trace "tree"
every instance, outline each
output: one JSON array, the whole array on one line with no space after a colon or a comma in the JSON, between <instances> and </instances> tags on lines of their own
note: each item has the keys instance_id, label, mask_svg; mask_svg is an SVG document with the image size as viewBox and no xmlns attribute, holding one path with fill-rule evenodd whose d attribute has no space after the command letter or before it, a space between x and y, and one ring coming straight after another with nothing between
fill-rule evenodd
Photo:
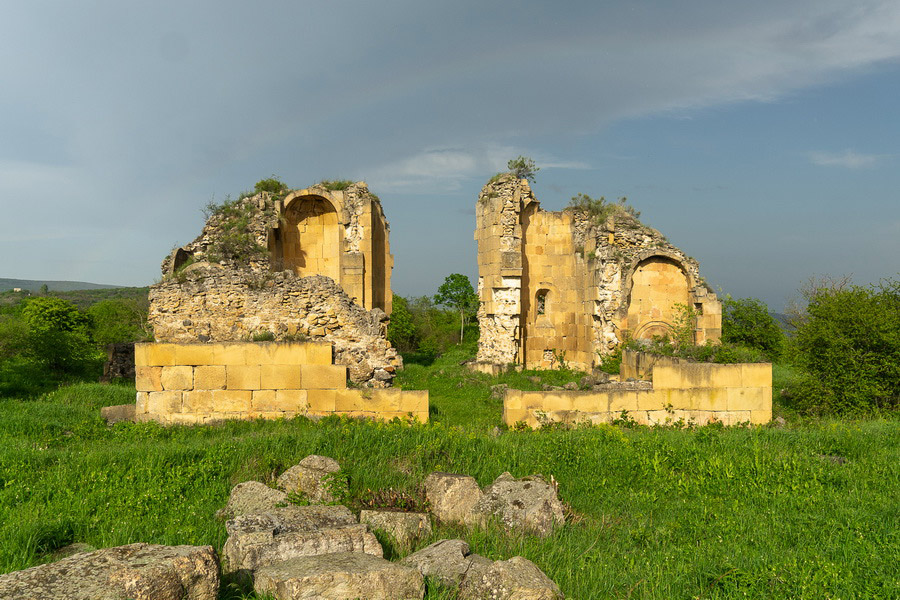
<instances>
[{"instance_id":1,"label":"tree","mask_svg":"<svg viewBox=\"0 0 900 600\"><path fill-rule=\"evenodd\" d=\"M433 300L437 304L444 305L459 311L460 317L460 344L463 339L465 325L468 317L474 314L477 309L478 298L469 280L465 275L455 273L446 277L444 282L439 288Z\"/></svg>"},{"instance_id":2,"label":"tree","mask_svg":"<svg viewBox=\"0 0 900 600\"><path fill-rule=\"evenodd\" d=\"M148 308L145 303L140 303L131 299L107 299L94 304L86 310L92 322L91 333L95 343L102 347L112 343L146 341L151 337L148 332L147 319Z\"/></svg>"},{"instance_id":3,"label":"tree","mask_svg":"<svg viewBox=\"0 0 900 600\"><path fill-rule=\"evenodd\" d=\"M406 298L393 293L392 307L392 311L388 327L387 334L388 339L393 346L397 348L401 353L415 350L418 346L418 340L417 329L413 319L413 316L409 309L409 304Z\"/></svg>"},{"instance_id":4,"label":"tree","mask_svg":"<svg viewBox=\"0 0 900 600\"><path fill-rule=\"evenodd\" d=\"M734 299L729 296L725 298L722 304L723 311L722 318L722 342L737 344L761 350L771 359L775 359L781 354L784 342L784 334L781 328L769 312L767 306L759 300L754 298Z\"/></svg>"},{"instance_id":5,"label":"tree","mask_svg":"<svg viewBox=\"0 0 900 600\"><path fill-rule=\"evenodd\" d=\"M818 287L805 311L805 319L798 327L794 338L799 362L809 374L804 381L790 392L796 407L805 412L856 413L880 409L896 409L900 404L900 281L888 280L876 287L840 286L836 288Z\"/></svg>"},{"instance_id":6,"label":"tree","mask_svg":"<svg viewBox=\"0 0 900 600\"><path fill-rule=\"evenodd\" d=\"M533 159L521 155L516 158L508 161L508 168L518 179L527 179L532 182L534 182L536 172L540 169L536 165Z\"/></svg>"},{"instance_id":7,"label":"tree","mask_svg":"<svg viewBox=\"0 0 900 600\"><path fill-rule=\"evenodd\" d=\"M97 359L97 353L91 346L89 333L90 319L71 302L56 297L40 296L28 300L22 311L22 317L28 327L27 342L27 356L57 373L72 374L83 373L91 361Z\"/></svg>"}]
</instances>

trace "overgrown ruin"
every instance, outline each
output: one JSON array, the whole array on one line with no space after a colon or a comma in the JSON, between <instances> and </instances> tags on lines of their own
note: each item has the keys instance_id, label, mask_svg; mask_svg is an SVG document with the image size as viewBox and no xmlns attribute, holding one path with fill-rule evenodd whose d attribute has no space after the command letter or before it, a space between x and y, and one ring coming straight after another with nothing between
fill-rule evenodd
<instances>
[{"instance_id":1,"label":"overgrown ruin","mask_svg":"<svg viewBox=\"0 0 900 600\"><path fill-rule=\"evenodd\" d=\"M475 239L478 243L479 347L475 367L491 371L511 364L534 368L553 368L563 361L570 366L589 371L603 356L612 352L628 338L645 339L672 332L688 318L694 343L719 340L721 333L721 304L700 276L698 263L667 241L661 233L642 224L632 213L617 205L605 212L571 208L556 213L542 210L526 179L520 179L511 174L499 174L484 186L477 201Z\"/></svg>"},{"instance_id":2,"label":"overgrown ruin","mask_svg":"<svg viewBox=\"0 0 900 600\"><path fill-rule=\"evenodd\" d=\"M389 244L389 227L379 200L363 182L322 183L306 189L255 193L208 209L208 220L201 234L191 243L173 250L162 263L163 280L150 289L150 320L156 341L185 343L251 341L327 341L333 343L335 364L348 366L351 382L372 387L389 387L395 371L403 365L401 357L385 338L391 306L390 276L393 265Z\"/></svg>"}]
</instances>

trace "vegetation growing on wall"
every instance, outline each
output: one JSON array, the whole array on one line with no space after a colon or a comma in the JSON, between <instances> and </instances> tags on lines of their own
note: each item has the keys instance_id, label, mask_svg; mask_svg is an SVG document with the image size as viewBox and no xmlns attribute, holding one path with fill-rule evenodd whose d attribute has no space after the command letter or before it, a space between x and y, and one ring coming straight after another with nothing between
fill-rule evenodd
<instances>
[{"instance_id":1,"label":"vegetation growing on wall","mask_svg":"<svg viewBox=\"0 0 900 600\"><path fill-rule=\"evenodd\" d=\"M623 197L616 202L609 202L603 197L595 198L583 193L579 193L570 200L568 208L585 213L590 217L594 224L602 226L610 216L621 214L628 215L635 219L639 219L641 213L632 206L627 203L627 198Z\"/></svg>"}]
</instances>

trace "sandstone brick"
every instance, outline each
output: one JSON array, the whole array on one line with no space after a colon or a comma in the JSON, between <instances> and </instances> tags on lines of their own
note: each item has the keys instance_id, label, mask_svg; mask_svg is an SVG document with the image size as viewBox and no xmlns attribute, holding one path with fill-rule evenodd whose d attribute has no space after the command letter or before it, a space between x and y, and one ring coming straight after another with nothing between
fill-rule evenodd
<instances>
[{"instance_id":1,"label":"sandstone brick","mask_svg":"<svg viewBox=\"0 0 900 600\"><path fill-rule=\"evenodd\" d=\"M189 391L183 393L182 413L207 414L215 411L215 405L212 393L209 389L201 389L197 390Z\"/></svg>"},{"instance_id":2,"label":"sandstone brick","mask_svg":"<svg viewBox=\"0 0 900 600\"><path fill-rule=\"evenodd\" d=\"M215 347L211 345L201 344L178 344L174 346L176 362L179 365L203 365L216 364L215 355Z\"/></svg>"},{"instance_id":3,"label":"sandstone brick","mask_svg":"<svg viewBox=\"0 0 900 600\"><path fill-rule=\"evenodd\" d=\"M160 377L161 377L162 367L140 366L136 366L135 371L135 385L137 390L142 392L159 391L163 391L163 387Z\"/></svg>"},{"instance_id":4,"label":"sandstone brick","mask_svg":"<svg viewBox=\"0 0 900 600\"><path fill-rule=\"evenodd\" d=\"M302 389L301 369L300 365L262 364L260 374L260 389Z\"/></svg>"},{"instance_id":5,"label":"sandstone brick","mask_svg":"<svg viewBox=\"0 0 900 600\"><path fill-rule=\"evenodd\" d=\"M226 389L231 390L256 390L260 389L261 377L261 369L260 365L228 365L226 368Z\"/></svg>"},{"instance_id":6,"label":"sandstone brick","mask_svg":"<svg viewBox=\"0 0 900 600\"><path fill-rule=\"evenodd\" d=\"M319 415L331 413L335 412L336 398L336 390L330 389L309 389L307 394L309 413Z\"/></svg>"},{"instance_id":7,"label":"sandstone brick","mask_svg":"<svg viewBox=\"0 0 900 600\"><path fill-rule=\"evenodd\" d=\"M180 413L182 409L182 392L178 391L163 391L161 392L149 392L147 402L147 412L159 415Z\"/></svg>"},{"instance_id":8,"label":"sandstone brick","mask_svg":"<svg viewBox=\"0 0 900 600\"><path fill-rule=\"evenodd\" d=\"M174 346L170 344L155 343L157 344L146 344L143 351L146 360L145 364L148 366L171 366L177 364L176 359Z\"/></svg>"},{"instance_id":9,"label":"sandstone brick","mask_svg":"<svg viewBox=\"0 0 900 600\"><path fill-rule=\"evenodd\" d=\"M252 391L251 404L251 410L256 411L277 411L282 410L277 406L276 393L275 389L267 389L265 390L256 390Z\"/></svg>"},{"instance_id":10,"label":"sandstone brick","mask_svg":"<svg viewBox=\"0 0 900 600\"><path fill-rule=\"evenodd\" d=\"M189 366L169 366L161 368L160 381L164 390L189 390L193 388L193 368Z\"/></svg>"},{"instance_id":11,"label":"sandstone brick","mask_svg":"<svg viewBox=\"0 0 900 600\"><path fill-rule=\"evenodd\" d=\"M305 390L276 390L276 394L275 405L281 410L304 414L309 410L309 404L307 396L308 392Z\"/></svg>"},{"instance_id":12,"label":"sandstone brick","mask_svg":"<svg viewBox=\"0 0 900 600\"><path fill-rule=\"evenodd\" d=\"M194 368L194 388L198 390L208 390L225 389L226 383L226 367L222 365L202 365Z\"/></svg>"},{"instance_id":13,"label":"sandstone brick","mask_svg":"<svg viewBox=\"0 0 900 600\"><path fill-rule=\"evenodd\" d=\"M347 372L347 368L339 365L301 365L301 378L303 387L310 390L317 389L341 389L346 388Z\"/></svg>"}]
</instances>

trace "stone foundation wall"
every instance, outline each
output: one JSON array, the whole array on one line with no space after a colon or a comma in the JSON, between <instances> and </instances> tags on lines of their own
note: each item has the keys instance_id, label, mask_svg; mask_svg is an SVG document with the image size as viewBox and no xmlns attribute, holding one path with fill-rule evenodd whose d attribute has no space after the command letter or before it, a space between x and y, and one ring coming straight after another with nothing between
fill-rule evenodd
<instances>
[{"instance_id":1,"label":"stone foundation wall","mask_svg":"<svg viewBox=\"0 0 900 600\"><path fill-rule=\"evenodd\" d=\"M348 367L332 364L332 344L308 342L265 342L261 343L148 343L135 345L136 384L137 392L135 416L138 421L152 420L168 424L180 423L195 424L227 419L288 418L296 416L319 417L337 414L386 420L411 416L425 423L428 419L428 392L393 389L350 389L346 387Z\"/></svg>"},{"instance_id":2,"label":"stone foundation wall","mask_svg":"<svg viewBox=\"0 0 900 600\"><path fill-rule=\"evenodd\" d=\"M717 421L729 426L741 423L763 424L772 419L772 365L768 363L720 364L690 362L664 357L654 360L644 353L626 353L623 359L623 378L627 372L649 373L650 380L610 384L604 390L577 391L529 392L507 389L504 398L504 422L511 427L522 421L533 428L552 422L571 424L586 422L594 424L607 423L622 416L623 411L638 423L648 425L675 423L679 420L701 424Z\"/></svg>"},{"instance_id":3,"label":"stone foundation wall","mask_svg":"<svg viewBox=\"0 0 900 600\"><path fill-rule=\"evenodd\" d=\"M203 272L195 271L193 277L184 281L166 280L151 288L149 321L153 328L156 341L182 343L240 341L252 340L254 336L271 336L276 340L303 338L328 342L334 346L334 363L348 367L351 382L372 387L388 387L396 370L402 367L402 359L386 338L387 317L381 309L366 310L355 303L332 279L322 276L299 277L289 272L255 274L208 265Z\"/></svg>"}]
</instances>

